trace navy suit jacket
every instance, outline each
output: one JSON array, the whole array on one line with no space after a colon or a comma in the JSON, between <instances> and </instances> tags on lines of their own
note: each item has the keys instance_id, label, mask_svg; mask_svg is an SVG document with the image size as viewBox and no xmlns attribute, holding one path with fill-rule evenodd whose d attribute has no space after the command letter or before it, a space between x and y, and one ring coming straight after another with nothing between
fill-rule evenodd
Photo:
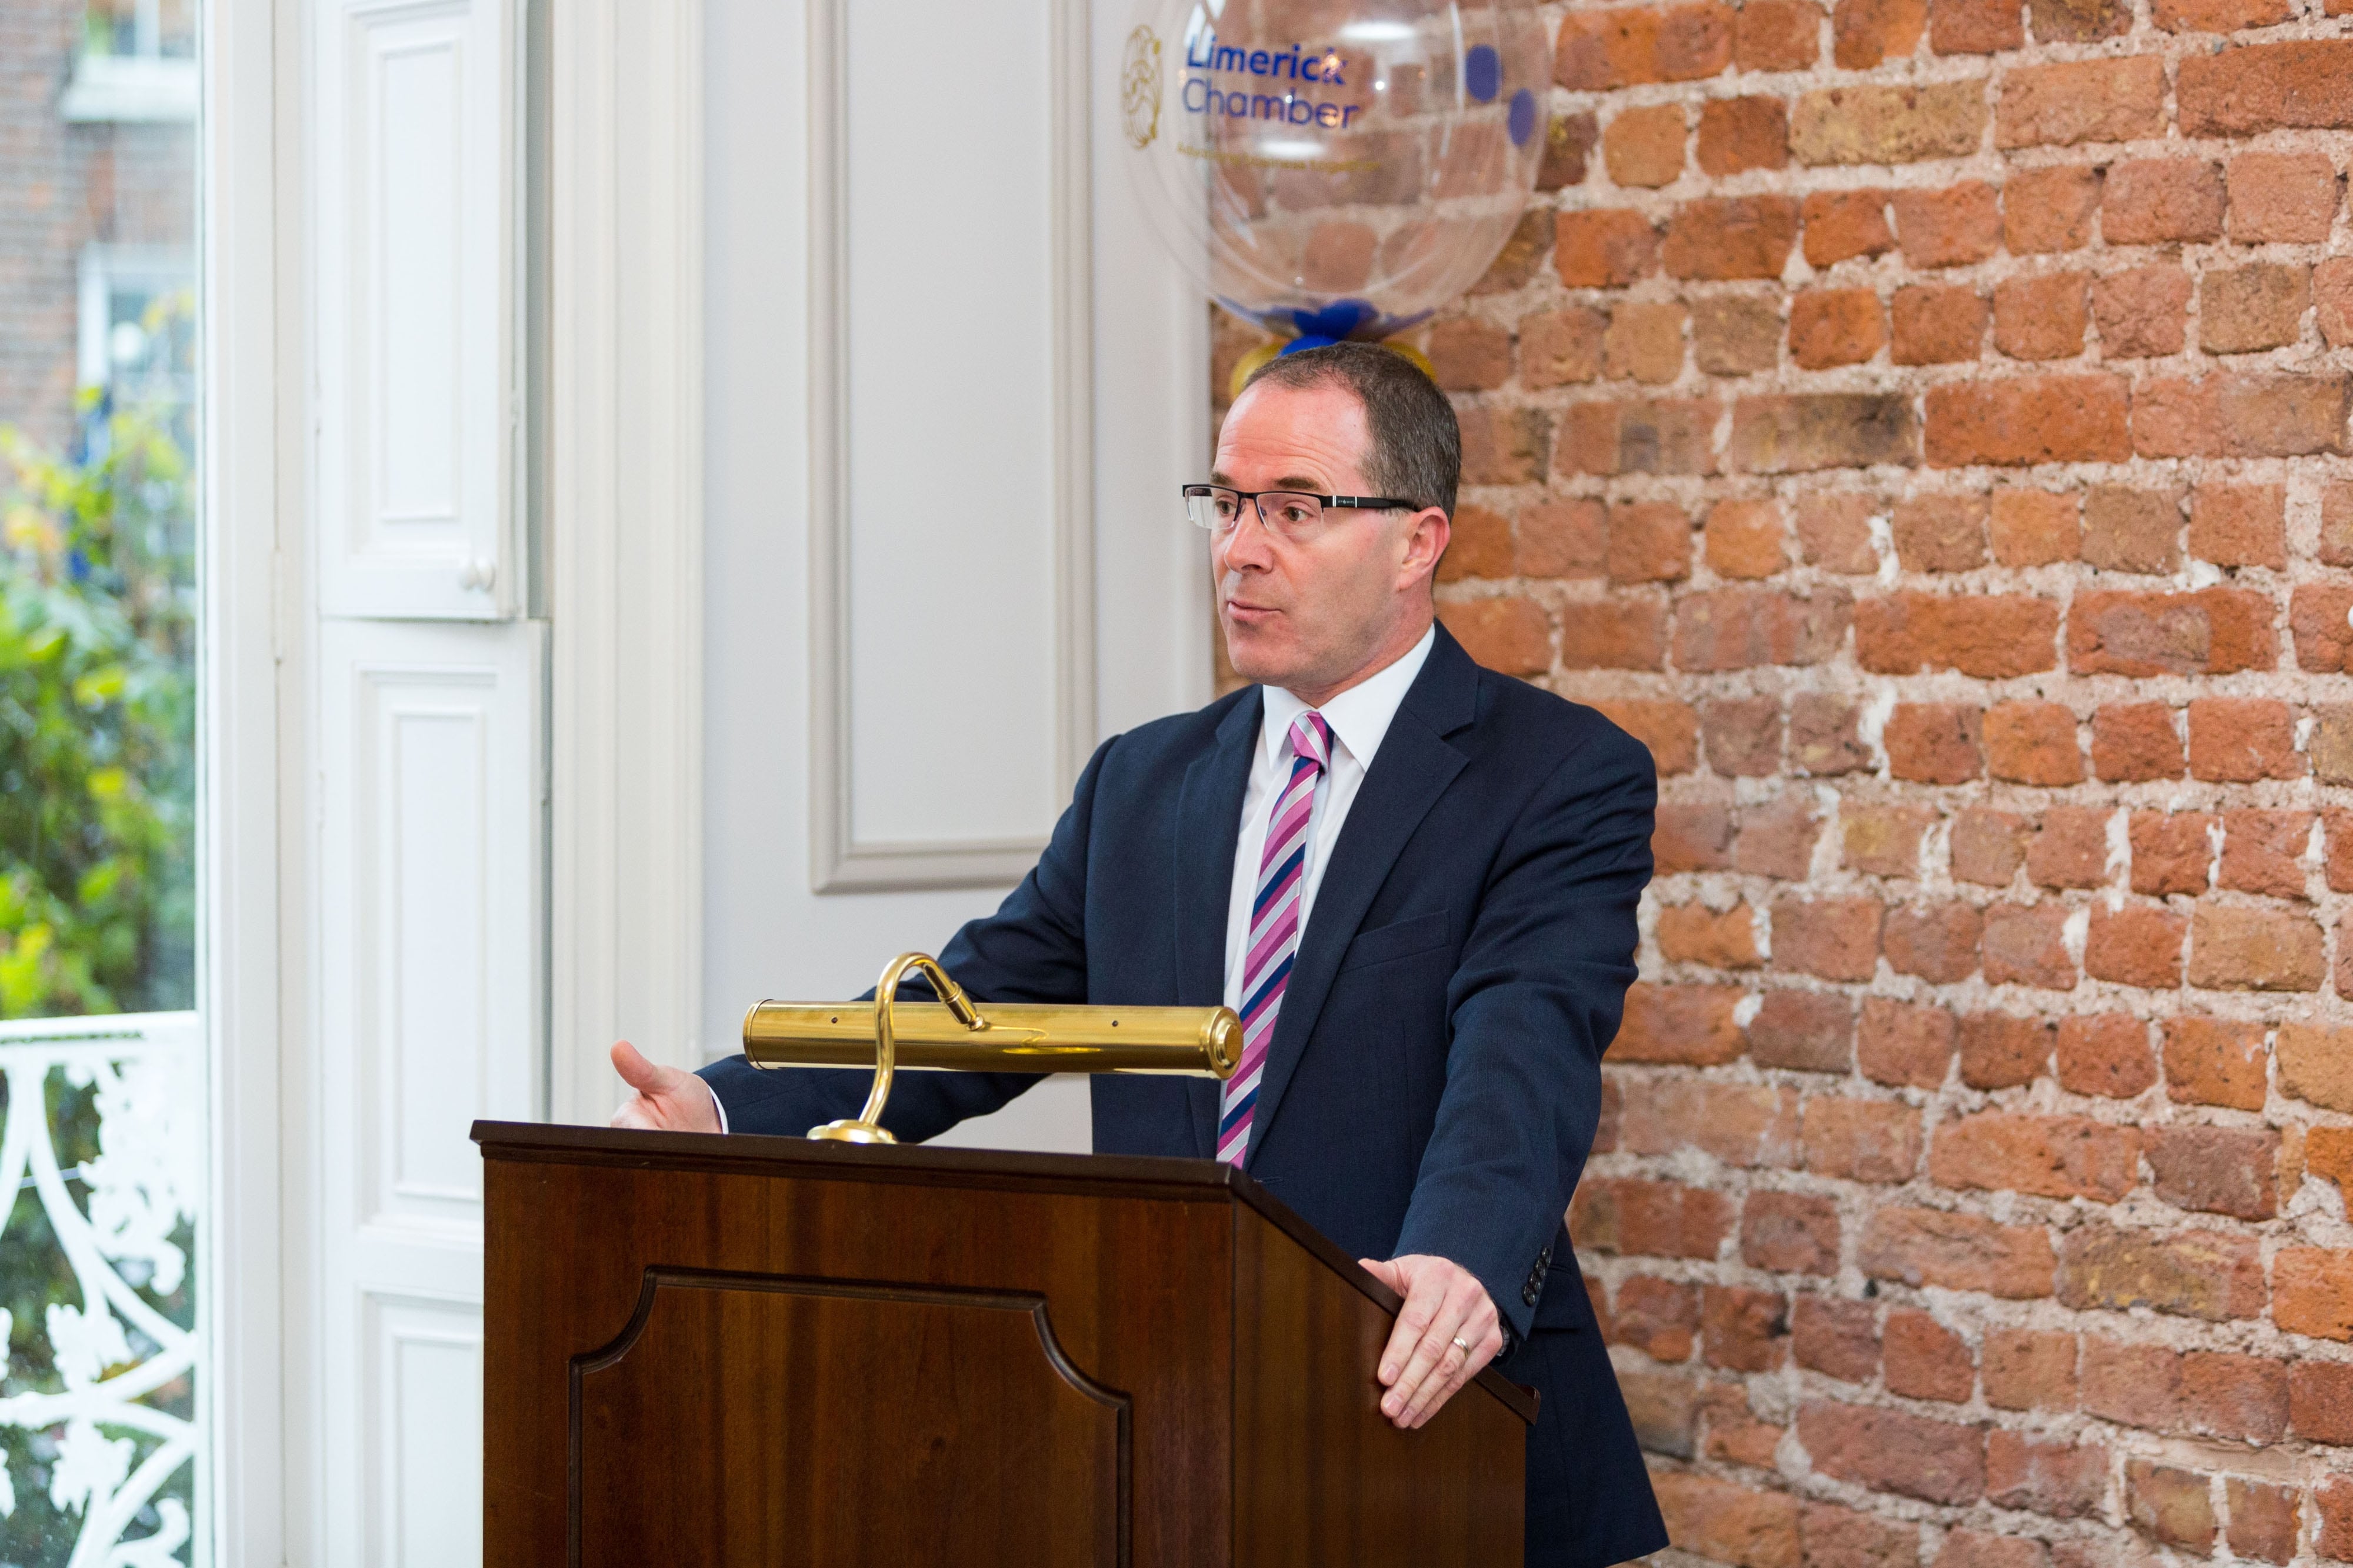
<instances>
[{"instance_id":1,"label":"navy suit jacket","mask_svg":"<svg viewBox=\"0 0 2353 1568\"><path fill-rule=\"evenodd\" d=\"M1352 803L1312 909L1268 1054L1245 1163L1249 1173L1353 1256L1441 1255L1477 1275L1519 1338L1499 1370L1543 1394L1527 1456L1526 1562L1535 1568L1598 1568L1664 1547L1667 1539L1563 1221L1600 1114L1602 1062L1636 973L1637 903L1650 875L1656 773L1647 750L1593 710L1479 668L1442 628ZM1230 878L1262 702L1255 687L1110 740L1092 757L1038 866L993 916L966 924L940 957L976 1000L1208 1006L1221 1002ZM1092 1080L1094 1148L1106 1153L1212 1158L1219 1086L1207 1079L1099 1077ZM868 1072L753 1069L740 1056L703 1069L736 1131L798 1135L863 1103ZM899 1078L884 1121L902 1140L921 1140L1001 1105L1036 1080L1025 1075L922 1073Z\"/></svg>"}]
</instances>

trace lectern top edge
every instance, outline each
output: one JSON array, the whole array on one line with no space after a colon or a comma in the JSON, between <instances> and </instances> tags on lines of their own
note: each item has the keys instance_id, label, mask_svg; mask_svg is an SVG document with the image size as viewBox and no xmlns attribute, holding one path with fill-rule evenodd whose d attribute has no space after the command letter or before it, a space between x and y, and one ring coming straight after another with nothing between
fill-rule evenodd
<instances>
[{"instance_id":1,"label":"lectern top edge","mask_svg":"<svg viewBox=\"0 0 2353 1568\"><path fill-rule=\"evenodd\" d=\"M903 1144L865 1145L756 1135L668 1132L486 1121L474 1121L470 1134L489 1161L665 1167L753 1175L798 1171L833 1180L921 1183L949 1179L970 1188L1050 1184L1056 1190L1175 1202L1238 1203L1249 1207L1390 1315L1402 1309L1401 1299L1241 1170L1208 1160L1017 1152ZM1473 1380L1526 1423L1537 1417L1535 1394L1488 1368Z\"/></svg>"},{"instance_id":2,"label":"lectern top edge","mask_svg":"<svg viewBox=\"0 0 2353 1568\"><path fill-rule=\"evenodd\" d=\"M940 1147L927 1144L866 1145L855 1148L797 1137L659 1131L477 1120L470 1134L488 1156L520 1161L545 1160L773 1173L780 1166L810 1166L839 1178L924 1182L952 1173L959 1179L1016 1178L1052 1181L1066 1190L1122 1191L1163 1189L1154 1195L1219 1203L1228 1192L1257 1206L1282 1205L1243 1173L1210 1161L1153 1157L1060 1154Z\"/></svg>"}]
</instances>

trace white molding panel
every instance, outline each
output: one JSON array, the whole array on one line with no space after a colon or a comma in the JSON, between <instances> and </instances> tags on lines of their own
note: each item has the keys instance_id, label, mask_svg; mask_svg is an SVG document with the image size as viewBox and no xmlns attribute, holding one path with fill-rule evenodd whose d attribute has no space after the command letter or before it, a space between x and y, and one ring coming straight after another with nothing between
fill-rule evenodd
<instances>
[{"instance_id":1,"label":"white molding panel","mask_svg":"<svg viewBox=\"0 0 2353 1568\"><path fill-rule=\"evenodd\" d=\"M201 255L203 522L199 887L202 1016L208 1040L211 1246L198 1249L199 1289L217 1356L216 1378L196 1397L212 1436L207 1496L198 1503L199 1562L269 1564L289 1561L289 1507L308 1475L289 1397L309 1324L303 1210L288 1194L287 1172L303 1170L310 1132L299 1104L285 1099L287 1042L302 1038L299 1000L305 991L299 893L284 877L290 832L302 825L283 787L299 776L305 711L287 696L300 679L288 668L281 607L304 601L303 579L287 577L281 526L294 521L302 458L305 368L288 345L301 341L303 309L299 254L287 251L302 204L298 173L280 174L299 150L301 60L280 56L286 29L275 0L212 0L204 12Z\"/></svg>"},{"instance_id":2,"label":"white molding panel","mask_svg":"<svg viewBox=\"0 0 2353 1568\"><path fill-rule=\"evenodd\" d=\"M606 1056L616 1037L628 1037L658 1061L699 1066L703 856L703 377L702 35L700 0L565 0L553 10L548 69L548 449L545 457L547 611L552 625L551 971L551 1118L601 1125L625 1093Z\"/></svg>"},{"instance_id":3,"label":"white molding panel","mask_svg":"<svg viewBox=\"0 0 2353 1568\"><path fill-rule=\"evenodd\" d=\"M331 615L491 619L512 615L518 603L513 491L517 383L513 335L517 191L513 104L518 56L512 0L320 0L315 14L316 232L319 563L322 610Z\"/></svg>"},{"instance_id":4,"label":"white molding panel","mask_svg":"<svg viewBox=\"0 0 2353 1568\"><path fill-rule=\"evenodd\" d=\"M364 1562L390 1568L449 1568L480 1563L482 1526L481 1421L483 1328L479 1306L372 1292L366 1304L368 1373L367 1409L374 1412L366 1468Z\"/></svg>"},{"instance_id":5,"label":"white molding panel","mask_svg":"<svg viewBox=\"0 0 2353 1568\"><path fill-rule=\"evenodd\" d=\"M467 1134L475 1117L533 1118L541 1025L535 986L517 982L540 972L541 629L527 624L473 628L332 620L322 629L325 792L323 944L329 1113L356 1185L337 1223L399 1226L480 1226L480 1162Z\"/></svg>"},{"instance_id":6,"label":"white molding panel","mask_svg":"<svg viewBox=\"0 0 2353 1568\"><path fill-rule=\"evenodd\" d=\"M318 1527L330 1562L416 1563L474 1561L448 1554L452 1479L480 1470L480 1161L467 1134L473 1119L532 1120L541 1100L544 628L529 622L482 626L329 619L320 625L320 1002L318 1105L322 1485ZM391 1298L431 1306L394 1310Z\"/></svg>"},{"instance_id":7,"label":"white molding panel","mask_svg":"<svg viewBox=\"0 0 2353 1568\"><path fill-rule=\"evenodd\" d=\"M921 51L892 42L907 23L889 7L808 0L811 875L816 890L1010 885L1033 864L1095 739L1088 30L1085 0L1018 7L930 8ZM910 104L962 104L952 136Z\"/></svg>"}]
</instances>

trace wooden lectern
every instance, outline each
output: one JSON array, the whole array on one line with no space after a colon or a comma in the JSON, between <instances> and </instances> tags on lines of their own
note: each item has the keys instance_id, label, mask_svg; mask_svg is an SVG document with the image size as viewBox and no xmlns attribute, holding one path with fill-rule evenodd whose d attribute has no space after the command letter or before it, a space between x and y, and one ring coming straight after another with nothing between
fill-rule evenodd
<instances>
[{"instance_id":1,"label":"wooden lectern","mask_svg":"<svg viewBox=\"0 0 2353 1568\"><path fill-rule=\"evenodd\" d=\"M1209 1162L1005 1153L478 1122L488 1190L485 1428L486 1561L490 1568L806 1564L826 1568L1013 1568L1516 1564L1522 1560L1524 1452L1535 1396L1489 1370L1419 1431L1398 1432L1379 1415L1375 1369L1398 1300L1244 1174Z\"/></svg>"}]
</instances>

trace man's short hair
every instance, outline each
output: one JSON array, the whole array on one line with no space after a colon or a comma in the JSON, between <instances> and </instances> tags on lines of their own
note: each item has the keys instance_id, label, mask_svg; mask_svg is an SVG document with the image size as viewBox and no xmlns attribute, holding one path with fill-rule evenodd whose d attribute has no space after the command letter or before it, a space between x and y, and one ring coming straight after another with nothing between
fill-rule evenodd
<instances>
[{"instance_id":1,"label":"man's short hair","mask_svg":"<svg viewBox=\"0 0 2353 1568\"><path fill-rule=\"evenodd\" d=\"M1335 384L1353 392L1366 411L1370 449L1366 459L1366 478L1378 494L1411 500L1416 509L1437 507L1452 518L1461 475L1461 440L1458 421L1449 400L1428 375L1400 353L1369 342L1343 342L1278 356L1253 373L1244 388L1265 383L1296 390Z\"/></svg>"}]
</instances>

